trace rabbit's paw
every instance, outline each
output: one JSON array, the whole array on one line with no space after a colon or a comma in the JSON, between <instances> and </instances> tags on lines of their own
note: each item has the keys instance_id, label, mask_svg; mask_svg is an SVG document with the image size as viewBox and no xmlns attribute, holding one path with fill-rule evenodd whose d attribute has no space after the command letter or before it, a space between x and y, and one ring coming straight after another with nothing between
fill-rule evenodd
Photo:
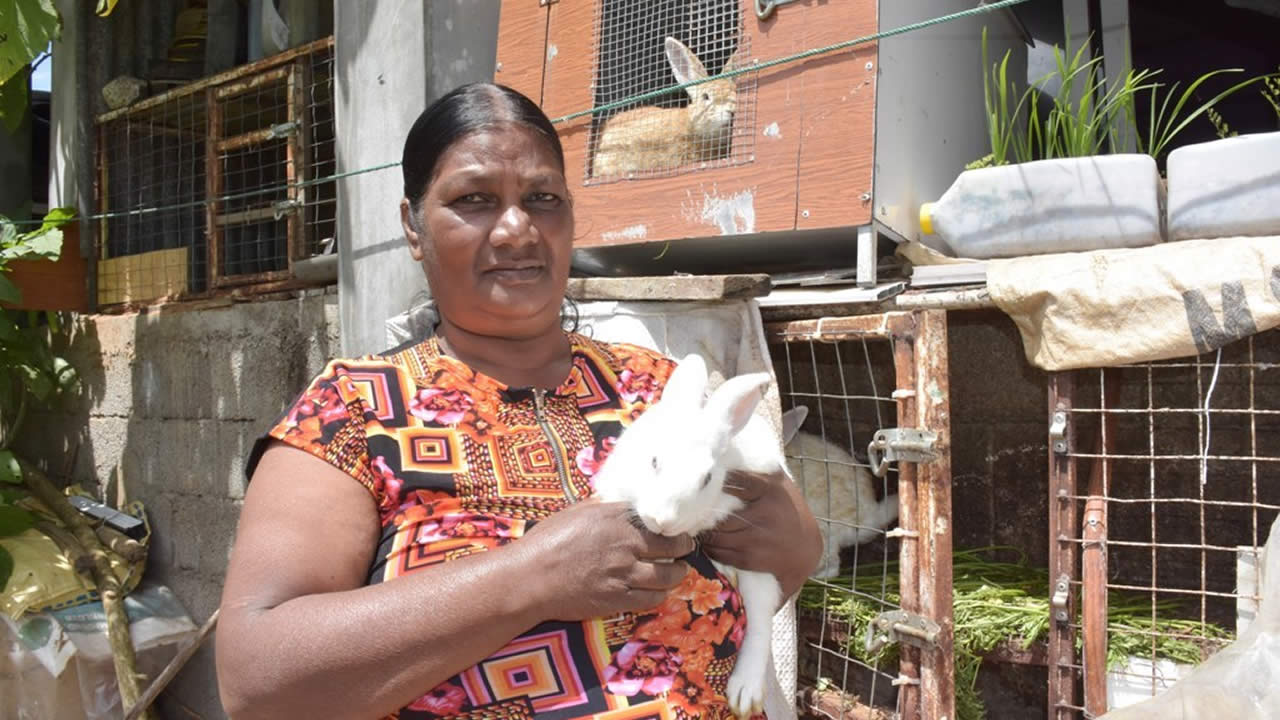
<instances>
[{"instance_id":1,"label":"rabbit's paw","mask_svg":"<svg viewBox=\"0 0 1280 720\"><path fill-rule=\"evenodd\" d=\"M746 720L762 712L765 686L763 681L767 667L748 667L755 663L741 662L742 657L729 678L726 690L729 708L739 720Z\"/></svg>"}]
</instances>

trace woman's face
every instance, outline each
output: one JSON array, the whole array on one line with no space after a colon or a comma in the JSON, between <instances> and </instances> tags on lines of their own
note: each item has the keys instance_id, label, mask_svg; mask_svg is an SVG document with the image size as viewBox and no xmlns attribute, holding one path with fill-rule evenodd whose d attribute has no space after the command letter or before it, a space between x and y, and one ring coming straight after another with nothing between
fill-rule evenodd
<instances>
[{"instance_id":1,"label":"woman's face","mask_svg":"<svg viewBox=\"0 0 1280 720\"><path fill-rule=\"evenodd\" d=\"M459 138L442 155L425 194L416 223L410 223L408 199L401 201L402 222L413 258L423 264L434 300L443 318L460 329L482 335L515 338L533 337L559 325L560 310L568 279L573 233L573 220L564 173L547 141L524 126L514 125L479 131Z\"/></svg>"}]
</instances>

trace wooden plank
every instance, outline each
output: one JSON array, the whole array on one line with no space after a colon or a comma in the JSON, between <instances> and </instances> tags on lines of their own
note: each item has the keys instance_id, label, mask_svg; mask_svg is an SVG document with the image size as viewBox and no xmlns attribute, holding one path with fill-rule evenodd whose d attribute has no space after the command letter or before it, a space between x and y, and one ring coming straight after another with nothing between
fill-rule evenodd
<instances>
[{"instance_id":1,"label":"wooden plank","mask_svg":"<svg viewBox=\"0 0 1280 720\"><path fill-rule=\"evenodd\" d=\"M1048 445L1049 483L1049 563L1051 596L1060 578L1070 581L1076 577L1076 546L1074 540L1077 530L1074 497L1076 493L1076 463L1074 458L1075 440L1068 426L1061 450L1055 449L1055 438L1050 436ZM1075 720L1077 707L1075 630L1073 623L1077 609L1074 592L1068 586L1066 607L1061 610L1051 609L1048 643L1048 703L1050 720ZM1061 412L1069 419L1072 405L1073 379L1070 373L1054 373L1049 376L1048 399L1051 427L1053 414Z\"/></svg>"},{"instance_id":2,"label":"wooden plank","mask_svg":"<svg viewBox=\"0 0 1280 720\"><path fill-rule=\"evenodd\" d=\"M626 278L570 278L567 293L574 300L650 300L673 301L714 301L762 297L770 292L771 284L769 276L764 274L741 275L687 276L630 277Z\"/></svg>"},{"instance_id":3,"label":"wooden plank","mask_svg":"<svg viewBox=\"0 0 1280 720\"><path fill-rule=\"evenodd\" d=\"M247 93L258 88L268 85L279 84L285 81L291 74L291 65L274 69L246 78L219 85L215 89L217 100L224 100Z\"/></svg>"},{"instance_id":4,"label":"wooden plank","mask_svg":"<svg viewBox=\"0 0 1280 720\"><path fill-rule=\"evenodd\" d=\"M98 115L94 122L100 124L116 118L145 111L185 96L200 93L213 86L238 79L289 62L298 57L310 55L320 50L332 48L334 40L332 35L291 49L278 54L207 77L195 82L146 99L129 106Z\"/></svg>"},{"instance_id":5,"label":"wooden plank","mask_svg":"<svg viewBox=\"0 0 1280 720\"><path fill-rule=\"evenodd\" d=\"M856 226L872 222L870 195L872 190L876 80L878 62L877 47L873 43L807 60L798 78L801 144L797 166L796 229ZM877 2L847 0L836 3L814 5L795 15L804 22L795 37L801 49L820 47L875 33L878 28ZM778 30L787 33L791 18L778 24Z\"/></svg>"},{"instance_id":6,"label":"wooden plank","mask_svg":"<svg viewBox=\"0 0 1280 720\"><path fill-rule=\"evenodd\" d=\"M300 207L306 196L298 183L306 178L306 157L302 143L302 132L295 132L290 134L286 142L285 172L286 186L286 196L291 206L297 208L288 214L286 220L286 267L291 267L293 260L303 258L305 251L304 225L305 214ZM296 60L289 68L287 87L287 117L290 121L301 124L305 110L304 88L302 68L302 60Z\"/></svg>"},{"instance_id":7,"label":"wooden plank","mask_svg":"<svg viewBox=\"0 0 1280 720\"><path fill-rule=\"evenodd\" d=\"M871 314L769 323L765 325L765 334L770 342L836 342L854 339L894 339L895 335L904 332L903 328L911 328L914 323L912 314L907 312L886 312ZM899 424L903 427L914 427L914 425L903 425L906 421L899 417ZM900 385L899 387L911 389L914 385ZM904 355L904 360L910 358Z\"/></svg>"},{"instance_id":8,"label":"wooden plank","mask_svg":"<svg viewBox=\"0 0 1280 720\"><path fill-rule=\"evenodd\" d=\"M919 549L920 606L922 614L939 625L940 631L935 645L921 651L921 697L923 718L955 718L955 683L952 556L953 540L950 436L949 372L946 311L938 310L918 311L915 341L915 387L918 427L936 433L936 459L917 466L917 498L920 536Z\"/></svg>"},{"instance_id":9,"label":"wooden plank","mask_svg":"<svg viewBox=\"0 0 1280 720\"><path fill-rule=\"evenodd\" d=\"M206 142L206 222L207 282L209 287L216 286L221 273L221 249L223 234L222 227L217 221L221 204L217 199L223 195L223 175L217 145L222 133L222 109L213 86L206 89L206 101L208 136Z\"/></svg>"},{"instance_id":10,"label":"wooden plank","mask_svg":"<svg viewBox=\"0 0 1280 720\"><path fill-rule=\"evenodd\" d=\"M902 531L902 539L899 547L900 605L903 610L918 615L921 611L919 592L922 545L919 513L920 497L919 465L905 462L898 464L898 486L899 508L898 529ZM914 340L915 316L907 314L899 317L891 343L895 368L895 393L898 427L913 428L920 426L916 390L916 348ZM902 720L933 720L922 715L921 684L922 650L912 645L902 644L899 648L899 675L903 682L899 689L899 705Z\"/></svg>"},{"instance_id":11,"label":"wooden plank","mask_svg":"<svg viewBox=\"0 0 1280 720\"><path fill-rule=\"evenodd\" d=\"M513 88L540 104L542 100L547 28L549 13L548 8L536 2L503 2L500 9L494 82Z\"/></svg>"}]
</instances>

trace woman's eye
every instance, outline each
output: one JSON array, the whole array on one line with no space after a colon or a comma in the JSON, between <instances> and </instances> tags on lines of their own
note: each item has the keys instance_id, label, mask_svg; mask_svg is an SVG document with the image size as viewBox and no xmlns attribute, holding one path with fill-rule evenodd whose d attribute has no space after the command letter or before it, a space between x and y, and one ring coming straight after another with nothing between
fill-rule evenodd
<instances>
[{"instance_id":1,"label":"woman's eye","mask_svg":"<svg viewBox=\"0 0 1280 720\"><path fill-rule=\"evenodd\" d=\"M472 205L487 202L486 196L481 193L471 193L460 196L454 202L458 204L467 204Z\"/></svg>"},{"instance_id":2,"label":"woman's eye","mask_svg":"<svg viewBox=\"0 0 1280 720\"><path fill-rule=\"evenodd\" d=\"M539 192L528 195L528 201L532 203L543 204L554 204L560 201L560 197L552 193L543 192Z\"/></svg>"}]
</instances>

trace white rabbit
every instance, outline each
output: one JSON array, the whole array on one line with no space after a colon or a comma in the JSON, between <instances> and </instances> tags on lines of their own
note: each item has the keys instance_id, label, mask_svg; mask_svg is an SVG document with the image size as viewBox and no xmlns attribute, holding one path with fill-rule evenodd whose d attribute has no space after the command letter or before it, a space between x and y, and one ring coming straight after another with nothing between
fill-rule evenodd
<instances>
[{"instance_id":1,"label":"white rabbit","mask_svg":"<svg viewBox=\"0 0 1280 720\"><path fill-rule=\"evenodd\" d=\"M646 410L620 437L602 468L594 478L595 495L606 502L628 502L648 530L665 535L696 534L711 530L723 519L745 506L742 500L724 491L726 472L736 470L765 473L787 472L778 437L767 423L753 413L771 379L766 372L728 378L706 400L707 374L704 358L694 353L684 358L669 378L660 401ZM776 683L771 654L772 618L782 599L780 586L773 574L736 569L716 563L717 568L736 585L741 595L746 619L745 636L726 690L730 709L741 719L761 711L769 679Z\"/></svg>"},{"instance_id":2,"label":"white rabbit","mask_svg":"<svg viewBox=\"0 0 1280 720\"><path fill-rule=\"evenodd\" d=\"M840 569L840 549L872 541L898 517L898 496L892 493L877 502L872 475L866 466L857 464L855 458L838 443L826 441L816 435L798 431L808 413L806 406L798 406L782 413L783 439L790 475L802 486L807 503L819 522L824 541L823 561L815 573L815 577L828 578L837 575Z\"/></svg>"},{"instance_id":3,"label":"white rabbit","mask_svg":"<svg viewBox=\"0 0 1280 720\"><path fill-rule=\"evenodd\" d=\"M684 88L690 97L689 106L676 108L645 106L621 112L608 119L600 133L593 158L593 177L605 177L640 171L678 167L687 163L720 159L728 154L734 113L736 109L736 87L733 79L720 79ZM708 73L702 63L684 44L672 37L666 37L663 47L675 78L681 84L708 77Z\"/></svg>"}]
</instances>

